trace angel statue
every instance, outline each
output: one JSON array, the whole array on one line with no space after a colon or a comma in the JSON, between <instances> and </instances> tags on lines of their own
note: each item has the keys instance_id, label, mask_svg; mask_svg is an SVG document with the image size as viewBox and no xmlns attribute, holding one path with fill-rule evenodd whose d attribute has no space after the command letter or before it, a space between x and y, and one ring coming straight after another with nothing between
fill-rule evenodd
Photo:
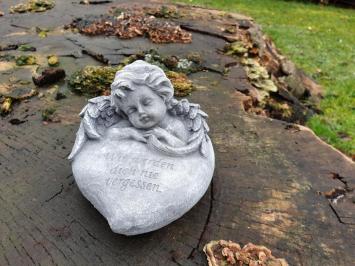
<instances>
[{"instance_id":1,"label":"angel statue","mask_svg":"<svg viewBox=\"0 0 355 266\"><path fill-rule=\"evenodd\" d=\"M212 144L207 134L209 130L206 120L207 114L203 112L198 104L190 103L185 99L178 100L173 97L174 91L172 84L163 71L157 66L138 60L126 66L116 73L111 89L111 95L92 98L80 113L82 118L73 148L69 158L72 162L72 170L76 183L83 194L107 220L112 230L117 233L128 235L140 234L158 229L179 218L196 204L206 191L212 179L214 168L214 153Z\"/></svg>"},{"instance_id":2,"label":"angel statue","mask_svg":"<svg viewBox=\"0 0 355 266\"><path fill-rule=\"evenodd\" d=\"M68 159L73 160L88 139L96 140L105 137L112 139L132 139L146 144L150 147L165 154L172 156L182 156L198 150L205 156L207 144L210 140L207 134L209 129L205 119L208 115L203 112L198 104L190 103L185 99L179 101L173 97L174 91L172 84L163 71L158 67L141 60L137 60L116 73L114 81L111 86L111 95L97 97L89 100L87 104L80 113L82 119L71 154Z\"/></svg>"}]
</instances>

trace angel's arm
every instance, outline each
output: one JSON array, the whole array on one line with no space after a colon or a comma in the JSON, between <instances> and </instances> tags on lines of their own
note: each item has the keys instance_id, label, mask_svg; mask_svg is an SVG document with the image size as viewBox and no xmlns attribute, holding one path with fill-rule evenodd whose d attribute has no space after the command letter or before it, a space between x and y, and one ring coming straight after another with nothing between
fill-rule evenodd
<instances>
[{"instance_id":1,"label":"angel's arm","mask_svg":"<svg viewBox=\"0 0 355 266\"><path fill-rule=\"evenodd\" d=\"M175 124L175 126L173 130L173 135L179 139L185 146L188 140L189 135L188 130L184 123L179 120L177 120Z\"/></svg>"},{"instance_id":2,"label":"angel's arm","mask_svg":"<svg viewBox=\"0 0 355 266\"><path fill-rule=\"evenodd\" d=\"M186 125L187 130L188 134L186 143L183 145L175 146L175 147L161 142L157 137L153 135L149 137L148 141L148 145L160 151L172 156L182 156L199 150L203 157L207 157L207 144L210 140L207 134L209 130L208 126L205 120L207 118L207 114L203 112L198 104L190 103L185 99L180 100L172 99L169 103L169 109L172 116L176 115L184 118L184 125ZM178 135L178 139L183 138L185 139L186 137ZM173 128L173 132L176 134L177 133ZM172 139L169 137L170 141Z\"/></svg>"},{"instance_id":3,"label":"angel's arm","mask_svg":"<svg viewBox=\"0 0 355 266\"><path fill-rule=\"evenodd\" d=\"M155 138L159 140L161 140L167 144L172 147L181 147L187 144L185 142L176 136L172 134L163 128L157 127L155 129L149 130L145 132L144 136L148 138Z\"/></svg>"},{"instance_id":4,"label":"angel's arm","mask_svg":"<svg viewBox=\"0 0 355 266\"><path fill-rule=\"evenodd\" d=\"M128 139L132 139L141 142L146 143L147 141L146 139L141 132L133 127L113 127L115 128L111 128L107 133L107 137L112 140Z\"/></svg>"}]
</instances>

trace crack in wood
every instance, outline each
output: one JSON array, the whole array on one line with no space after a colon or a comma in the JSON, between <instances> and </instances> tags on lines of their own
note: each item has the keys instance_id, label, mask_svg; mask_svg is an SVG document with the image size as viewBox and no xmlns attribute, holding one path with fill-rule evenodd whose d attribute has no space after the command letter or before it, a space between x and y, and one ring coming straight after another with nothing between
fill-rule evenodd
<instances>
[{"instance_id":1,"label":"crack in wood","mask_svg":"<svg viewBox=\"0 0 355 266\"><path fill-rule=\"evenodd\" d=\"M49 202L50 201L62 193L64 189L64 185L62 183L61 186L60 190L53 195L49 198L46 200L45 201L45 202Z\"/></svg>"},{"instance_id":2,"label":"crack in wood","mask_svg":"<svg viewBox=\"0 0 355 266\"><path fill-rule=\"evenodd\" d=\"M21 25L14 24L10 24L10 26L17 28L26 29L24 30L29 30L32 28Z\"/></svg>"},{"instance_id":3,"label":"crack in wood","mask_svg":"<svg viewBox=\"0 0 355 266\"><path fill-rule=\"evenodd\" d=\"M112 3L112 1L110 0L95 0L91 1L85 0L87 1L83 0L79 2L79 4L88 5L96 5L105 4Z\"/></svg>"},{"instance_id":4,"label":"crack in wood","mask_svg":"<svg viewBox=\"0 0 355 266\"><path fill-rule=\"evenodd\" d=\"M82 49L82 53L90 56L94 59L104 64L108 64L109 60L106 58L105 58L103 54L96 53L90 50L86 49Z\"/></svg>"},{"instance_id":5,"label":"crack in wood","mask_svg":"<svg viewBox=\"0 0 355 266\"><path fill-rule=\"evenodd\" d=\"M200 29L195 28L191 25L187 24L180 24L180 28L185 30L194 32L210 36L222 39L228 42L230 42L230 38L227 37L221 34L216 33Z\"/></svg>"},{"instance_id":6,"label":"crack in wood","mask_svg":"<svg viewBox=\"0 0 355 266\"><path fill-rule=\"evenodd\" d=\"M135 54L129 53L121 53L107 54L103 54L97 53L91 50L87 49L87 47L83 45L77 40L76 40L69 38L65 38L69 41L80 48L82 53L91 57L101 63L110 65L110 60L104 56L113 55L130 56ZM118 49L114 49L115 51L119 51L123 49L126 49L126 47L125 47Z\"/></svg>"},{"instance_id":7,"label":"crack in wood","mask_svg":"<svg viewBox=\"0 0 355 266\"><path fill-rule=\"evenodd\" d=\"M219 74L223 76L224 74L223 72L216 69L214 69L209 67L203 66L202 72L203 71L207 71ZM197 71L200 72L202 71Z\"/></svg>"},{"instance_id":8,"label":"crack in wood","mask_svg":"<svg viewBox=\"0 0 355 266\"><path fill-rule=\"evenodd\" d=\"M339 223L344 224L345 224L341 219L341 218L336 211L333 206L329 203L329 206L332 211L336 217Z\"/></svg>"},{"instance_id":9,"label":"crack in wood","mask_svg":"<svg viewBox=\"0 0 355 266\"><path fill-rule=\"evenodd\" d=\"M194 257L195 252L199 249L204 235L207 229L208 224L209 224L212 212L213 207L214 193L214 183L212 178L212 180L210 190L210 200L209 209L204 226L199 238L197 245L191 251L187 258L187 259L192 260Z\"/></svg>"},{"instance_id":10,"label":"crack in wood","mask_svg":"<svg viewBox=\"0 0 355 266\"><path fill-rule=\"evenodd\" d=\"M337 173L334 172L330 172L331 176L332 179L340 181L343 185L343 187L338 187L334 188L329 191L323 192L317 191L318 194L323 196L327 199L329 203L328 205L336 217L339 223L346 225L354 225L354 223L345 222L344 223L343 218L353 218L351 217L345 217L339 214L335 206L336 206L337 202L342 199L345 198L348 193L352 193L354 191L354 187L350 186L346 178Z\"/></svg>"}]
</instances>

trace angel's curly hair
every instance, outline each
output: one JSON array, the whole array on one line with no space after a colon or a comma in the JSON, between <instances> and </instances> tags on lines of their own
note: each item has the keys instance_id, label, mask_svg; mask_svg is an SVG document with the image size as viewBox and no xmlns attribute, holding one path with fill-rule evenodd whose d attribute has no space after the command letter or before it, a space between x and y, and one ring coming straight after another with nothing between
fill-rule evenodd
<instances>
[{"instance_id":1,"label":"angel's curly hair","mask_svg":"<svg viewBox=\"0 0 355 266\"><path fill-rule=\"evenodd\" d=\"M111 85L111 105L114 106L114 97L117 97L121 99L126 96L125 91L131 91L135 90L135 85L139 85L143 84L149 87L167 103L173 98L174 91L173 86L170 81L166 76L163 70L157 66L153 65L141 60L136 60L136 61L126 66L121 70L116 73L113 83Z\"/></svg>"}]
</instances>

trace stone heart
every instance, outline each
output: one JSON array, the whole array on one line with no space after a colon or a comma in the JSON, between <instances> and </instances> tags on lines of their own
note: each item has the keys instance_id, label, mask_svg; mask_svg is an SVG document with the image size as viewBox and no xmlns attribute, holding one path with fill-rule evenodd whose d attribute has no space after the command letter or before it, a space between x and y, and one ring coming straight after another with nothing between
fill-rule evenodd
<instances>
[{"instance_id":1,"label":"stone heart","mask_svg":"<svg viewBox=\"0 0 355 266\"><path fill-rule=\"evenodd\" d=\"M182 157L171 157L151 149L145 144L131 140L119 140L103 139L99 141L89 140L76 157L72 164L73 173L77 184L83 194L107 220L112 230L117 233L128 235L140 234L158 229L179 218L196 204L207 190L214 171L214 153L211 141L208 142L207 157L203 157L198 151Z\"/></svg>"}]
</instances>

